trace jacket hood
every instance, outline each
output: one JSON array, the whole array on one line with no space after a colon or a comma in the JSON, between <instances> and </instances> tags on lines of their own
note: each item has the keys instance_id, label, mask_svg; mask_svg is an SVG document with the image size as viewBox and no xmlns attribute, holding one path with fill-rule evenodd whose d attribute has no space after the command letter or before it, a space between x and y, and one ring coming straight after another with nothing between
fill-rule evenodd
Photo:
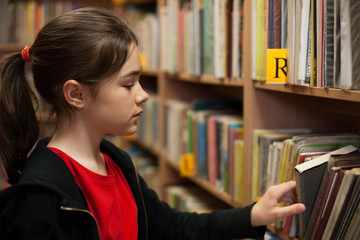
<instances>
[{"instance_id":1,"label":"jacket hood","mask_svg":"<svg viewBox=\"0 0 360 240\"><path fill-rule=\"evenodd\" d=\"M84 208L88 210L87 202L81 190L77 185L73 176L70 170L61 158L46 146L49 140L50 139L44 139L39 141L34 150L30 155L26 163L22 172L18 183L13 186L16 187L28 187L32 186L48 188L55 192L59 195L63 206L75 208Z\"/></svg>"}]
</instances>

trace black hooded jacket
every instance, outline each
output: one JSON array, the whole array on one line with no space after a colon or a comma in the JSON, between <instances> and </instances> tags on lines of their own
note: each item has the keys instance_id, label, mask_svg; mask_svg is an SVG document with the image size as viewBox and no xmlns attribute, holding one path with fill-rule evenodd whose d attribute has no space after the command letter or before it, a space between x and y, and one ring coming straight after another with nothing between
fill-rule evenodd
<instances>
[{"instance_id":1,"label":"black hooded jacket","mask_svg":"<svg viewBox=\"0 0 360 240\"><path fill-rule=\"evenodd\" d=\"M37 240L47 239L56 240L78 240L87 239L96 240L100 239L98 225L94 217L90 212L84 195L76 183L72 173L60 157L46 147L47 140L45 139L39 142L27 161L18 183L8 188L0 193L0 240L16 239ZM174 239L185 240L219 239L252 238L263 239L266 227L252 228L250 214L252 205L242 208L216 211L210 214L180 213L170 208L168 204L159 200L155 192L148 188L144 180L139 176L129 155L124 151L119 149L104 139L101 144L101 150L109 155L114 162L120 167L131 189L138 207L138 240L159 240L163 239L170 240Z\"/></svg>"}]
</instances>

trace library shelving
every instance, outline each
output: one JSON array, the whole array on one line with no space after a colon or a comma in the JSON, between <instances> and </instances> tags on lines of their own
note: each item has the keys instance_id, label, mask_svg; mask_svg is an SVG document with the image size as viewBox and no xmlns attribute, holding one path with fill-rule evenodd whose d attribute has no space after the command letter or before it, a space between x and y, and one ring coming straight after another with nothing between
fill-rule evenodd
<instances>
[{"instance_id":1,"label":"library shelving","mask_svg":"<svg viewBox=\"0 0 360 240\"><path fill-rule=\"evenodd\" d=\"M252 184L253 130L258 129L287 128L308 128L317 133L347 132L360 133L360 91L316 86L303 86L291 84L291 80L284 84L269 84L254 79L252 72L255 62L252 50L256 42L252 39L254 19L253 13L254 3L260 1L244 0L235 2L242 3L242 30L241 73L237 76L226 74L222 76L202 72L198 74L197 70L183 66L185 70L172 68L173 59L169 59L169 55L178 60L179 56L186 58L191 51L178 55L169 54L169 40L166 36L172 35L170 31L175 30L167 25L171 23L169 16L173 10L168 8L181 2L190 13L191 7L190 2L206 4L211 1L174 1L168 0L146 1L138 1L134 0L117 5L107 0L105 8L111 4L113 9L120 14L128 14L128 9L135 8L140 5L151 5L150 9L156 9L155 15L157 23L158 37L154 42L158 47L158 58L157 67L145 67L141 77L141 82L145 90L157 97L157 109L155 118L157 122L155 145L150 144L141 138L124 139L129 143L148 150L158 159L160 179L161 198L166 199L166 186L187 182L191 182L199 188L206 191L222 202L231 207L238 207L252 203ZM212 185L209 181L194 174L185 177L180 174L181 168L178 159L172 159L167 156L166 147L167 143L166 132L166 105L168 101L175 100L189 102L194 99L208 98L239 100L238 110L242 110L243 126L243 153L242 202L234 201L233 197L221 189ZM0 52L6 52L20 49L24 46L14 45L0 45ZM282 232L270 226L277 234ZM221 2L232 2L236 0L218 1ZM83 1L92 4L97 1Z\"/></svg>"},{"instance_id":2,"label":"library shelving","mask_svg":"<svg viewBox=\"0 0 360 240\"><path fill-rule=\"evenodd\" d=\"M242 101L241 107L243 111L243 138L244 142L243 153L244 162L243 169L243 201L239 203L234 201L230 195L212 185L207 181L195 175L184 177L190 180L200 188L204 189L222 201L233 207L243 206L252 202L251 194L252 178L252 153L253 131L257 129L286 128L309 128L312 132L319 133L346 132L359 133L360 127L360 116L358 112L360 105L360 92L356 90L314 86L302 86L289 83L281 84L268 84L263 81L257 81L252 76L253 62L252 48L256 43L251 37L253 26L252 8L255 1L245 0L243 4L243 28L242 75L238 77L217 77L207 74L197 74L169 69L167 64L170 59L160 60L160 68L157 74L159 105L159 125L160 149L159 154L160 171L162 175L162 182L164 186L184 181L180 174L181 170L178 162L168 158L164 150L167 141L165 137L166 119L165 105L168 100L188 100L204 97L211 97L216 98L220 97L237 99ZM157 0L160 30L164 21L169 22L168 18L164 18L162 14L171 12L168 8L173 2ZM160 31L160 55L164 52L168 54L166 39ZM281 230L276 229L272 226L268 226L275 232L281 234ZM191 1L195 4L199 1Z\"/></svg>"}]
</instances>

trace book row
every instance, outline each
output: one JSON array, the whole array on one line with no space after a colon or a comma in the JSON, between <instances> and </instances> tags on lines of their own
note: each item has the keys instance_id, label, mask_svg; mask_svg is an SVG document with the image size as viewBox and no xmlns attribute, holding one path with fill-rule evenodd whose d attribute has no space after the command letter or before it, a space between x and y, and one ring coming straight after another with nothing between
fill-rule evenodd
<instances>
[{"instance_id":1,"label":"book row","mask_svg":"<svg viewBox=\"0 0 360 240\"><path fill-rule=\"evenodd\" d=\"M360 144L360 135L351 133L312 133L310 129L304 128L288 128L286 129L257 129L253 131L252 156L252 180L251 193L254 201L263 194L268 187L291 180L296 180L298 201L304 203L307 208L306 212L296 217L288 217L276 222L275 227L282 230L283 235L305 239L319 239L324 235L324 239L331 239L335 236L356 236L360 221L359 213L360 191L358 186L360 179L358 179L360 163L360 155L358 151ZM176 100L169 100L165 102L165 144L163 154L169 160L180 166L186 161L194 170L191 175L207 181L212 185L229 194L235 202L242 203L243 191L243 135L243 123L239 101L217 100L197 100L188 102ZM151 111L143 115L151 116L156 123L157 107L150 107L146 106L144 111ZM344 160L336 165L327 163L340 158ZM157 128L148 125L144 128L153 130ZM155 100L151 105L157 104Z\"/></svg>"},{"instance_id":2,"label":"book row","mask_svg":"<svg viewBox=\"0 0 360 240\"><path fill-rule=\"evenodd\" d=\"M360 144L360 135L356 134L337 133L319 134L310 133L309 129L258 129L253 132L253 164L252 199L262 195L268 186L296 179L297 185L297 195L298 201L304 203L307 211L297 217L291 216L276 222L275 227L281 229L284 235L306 239L341 239L345 236L353 236L359 227L359 214L355 212L359 205L359 190L357 177L360 165L360 155L358 151ZM350 237L345 239L354 239Z\"/></svg>"},{"instance_id":3,"label":"book row","mask_svg":"<svg viewBox=\"0 0 360 240\"><path fill-rule=\"evenodd\" d=\"M360 42L359 37L360 30L357 20L360 16L360 2L353 0L322 0L318 1L312 0L256 0L251 1L252 43L252 79L265 81L266 77L267 48L287 49L287 80L289 84L360 90L360 79L358 63Z\"/></svg>"},{"instance_id":4,"label":"book row","mask_svg":"<svg viewBox=\"0 0 360 240\"><path fill-rule=\"evenodd\" d=\"M67 1L37 1L33 0L25 1L16 1L2 0L0 4L0 17L1 21L0 26L0 43L5 44L11 43L22 44L32 44L41 28L48 22L54 18L66 12L82 7L82 5L69 0Z\"/></svg>"},{"instance_id":5,"label":"book row","mask_svg":"<svg viewBox=\"0 0 360 240\"><path fill-rule=\"evenodd\" d=\"M139 10L133 7L129 7L126 12L126 16L132 29L138 37L139 41L139 49L140 51L143 70L156 70L160 68L160 37L159 22L158 15L153 12L149 11L145 11Z\"/></svg>"},{"instance_id":6,"label":"book row","mask_svg":"<svg viewBox=\"0 0 360 240\"><path fill-rule=\"evenodd\" d=\"M360 3L353 0L303 0L299 1L291 0L257 0L249 1L251 12L249 17L244 20L244 0L205 0L181 1L167 1L158 11L158 22L146 39L154 39L153 33L160 32L161 51L158 45L154 45L148 52L156 58L160 69L172 73L184 73L194 75L211 75L217 78L241 78L243 73L242 65L243 61L243 38L251 38L252 79L261 81L265 81L267 77L267 49L286 49L286 63L284 69L288 84L307 86L325 87L360 90L360 76L358 67L360 42L358 36L359 28L355 20L359 18ZM244 36L243 27L246 23L251 27L250 36ZM151 53L155 49L159 49L161 53Z\"/></svg>"},{"instance_id":7,"label":"book row","mask_svg":"<svg viewBox=\"0 0 360 240\"><path fill-rule=\"evenodd\" d=\"M235 202L241 203L242 199L243 181L243 123L239 101L217 100L197 100L186 102L178 100L169 100L165 102L165 124L164 131L165 144L164 149L160 152L171 162L180 167L186 160L191 169L186 175L196 176L201 179L207 180L210 184L229 194ZM158 106L158 99L155 94L149 101L143 104L144 108L142 118L139 123L139 127L135 138L149 149L158 149L159 145Z\"/></svg>"},{"instance_id":8,"label":"book row","mask_svg":"<svg viewBox=\"0 0 360 240\"><path fill-rule=\"evenodd\" d=\"M222 209L225 207L213 198L210 199L209 197L197 188L193 186L183 185L171 185L166 188L166 200L171 207L179 211L189 212L204 213L209 213L215 210Z\"/></svg>"},{"instance_id":9,"label":"book row","mask_svg":"<svg viewBox=\"0 0 360 240\"><path fill-rule=\"evenodd\" d=\"M189 1L177 0L168 0L164 6L159 7L159 12L161 47L160 65L161 69L173 73L185 73L197 76L202 74L207 75L211 75L217 78L238 78L242 76L242 62L243 6L243 0L233 0L229 1L221 0L206 0L202 1L198 0Z\"/></svg>"},{"instance_id":10,"label":"book row","mask_svg":"<svg viewBox=\"0 0 360 240\"><path fill-rule=\"evenodd\" d=\"M149 94L149 100L142 105L143 111L140 121L138 123L138 130L135 137L136 139L148 147L148 148L156 150L159 149L159 118L158 120L159 112L159 99L157 95L153 94Z\"/></svg>"},{"instance_id":11,"label":"book row","mask_svg":"<svg viewBox=\"0 0 360 240\"><path fill-rule=\"evenodd\" d=\"M243 169L243 122L240 109L241 104L237 101L213 100L194 100L190 102L184 102L176 100L170 100L165 102L165 154L168 159L181 167L185 165L192 169L188 174L206 180L212 185L229 194L235 202L241 203L242 199Z\"/></svg>"}]
</instances>

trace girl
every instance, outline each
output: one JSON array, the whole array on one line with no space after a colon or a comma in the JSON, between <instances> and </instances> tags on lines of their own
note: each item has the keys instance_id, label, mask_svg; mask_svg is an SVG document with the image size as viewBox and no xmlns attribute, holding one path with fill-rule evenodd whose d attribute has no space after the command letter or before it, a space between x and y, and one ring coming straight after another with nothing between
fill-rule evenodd
<instances>
[{"instance_id":1,"label":"girl","mask_svg":"<svg viewBox=\"0 0 360 240\"><path fill-rule=\"evenodd\" d=\"M1 75L0 110L0 154L7 180L12 186L0 193L0 239L122 239L126 240L145 239L206 239L263 238L266 225L282 217L304 211L304 205L296 204L280 208L278 202L291 199L295 183L290 182L270 188L259 202L242 208L214 212L210 214L180 213L173 210L165 203L161 201L138 174L129 155L102 138L107 134L132 135L137 129L137 121L141 118L142 105L148 98L148 94L143 90L139 82L141 67L137 39L125 23L106 10L84 8L67 13L50 22L41 30L32 46L10 56L5 60ZM39 125L36 118L37 94L51 105L56 117L56 128L51 138L39 140ZM33 77L33 83L24 77L30 74L23 70L28 68Z\"/></svg>"}]
</instances>

